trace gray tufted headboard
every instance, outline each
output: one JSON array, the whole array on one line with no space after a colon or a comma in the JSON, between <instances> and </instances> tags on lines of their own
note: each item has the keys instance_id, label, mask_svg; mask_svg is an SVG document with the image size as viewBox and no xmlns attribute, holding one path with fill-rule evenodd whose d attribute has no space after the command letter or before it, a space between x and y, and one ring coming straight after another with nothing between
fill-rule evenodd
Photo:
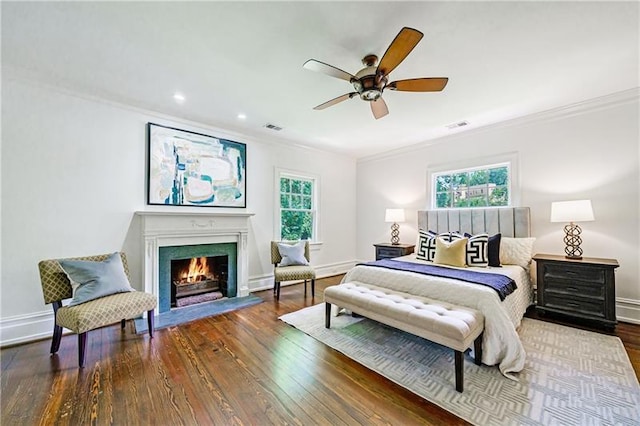
<instances>
[{"instance_id":1,"label":"gray tufted headboard","mask_svg":"<svg viewBox=\"0 0 640 426\"><path fill-rule=\"evenodd\" d=\"M481 208L446 210L426 210L418 211L418 229L430 230L440 233L451 231L458 231L462 233L476 234L485 232L491 235L500 233L505 237L530 237L530 207L516 207L512 208Z\"/></svg>"}]
</instances>

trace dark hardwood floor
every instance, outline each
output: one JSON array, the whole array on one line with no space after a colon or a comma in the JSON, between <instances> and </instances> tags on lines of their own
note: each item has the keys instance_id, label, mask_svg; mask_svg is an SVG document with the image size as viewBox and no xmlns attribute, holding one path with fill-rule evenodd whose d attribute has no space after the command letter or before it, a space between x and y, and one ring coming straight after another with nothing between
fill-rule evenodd
<instances>
[{"instance_id":1,"label":"dark hardwood floor","mask_svg":"<svg viewBox=\"0 0 640 426\"><path fill-rule=\"evenodd\" d=\"M123 333L118 324L89 333L86 368L77 369L77 340L75 335L64 335L59 353L49 356L50 339L1 349L1 425L55 424L64 425L93 424L159 425L252 424L336 424L454 425L467 423L411 393L277 319L281 315L321 302L323 289L340 281L340 276L316 281L316 298L304 297L302 285L282 287L280 302L275 301L270 291L255 293L266 301L245 309L157 331L154 338L133 334L133 322L129 321ZM640 325L620 324L615 332L623 341L638 375L640 371Z\"/></svg>"}]
</instances>

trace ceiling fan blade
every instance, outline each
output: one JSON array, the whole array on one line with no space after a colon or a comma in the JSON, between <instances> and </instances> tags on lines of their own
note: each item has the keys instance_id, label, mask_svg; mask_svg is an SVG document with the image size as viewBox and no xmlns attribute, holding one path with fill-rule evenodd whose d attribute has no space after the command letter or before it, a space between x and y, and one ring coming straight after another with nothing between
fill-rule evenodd
<instances>
[{"instance_id":1,"label":"ceiling fan blade","mask_svg":"<svg viewBox=\"0 0 640 426\"><path fill-rule=\"evenodd\" d=\"M379 119L387 115L389 111L385 101L381 98L379 98L375 101L371 101L370 103L371 105L371 109L373 114L376 119Z\"/></svg>"},{"instance_id":2,"label":"ceiling fan blade","mask_svg":"<svg viewBox=\"0 0 640 426\"><path fill-rule=\"evenodd\" d=\"M334 105L343 101L351 98L356 95L357 95L357 92L353 92L351 93L345 94L319 105L313 108L315 110L322 110L326 108Z\"/></svg>"},{"instance_id":3,"label":"ceiling fan blade","mask_svg":"<svg viewBox=\"0 0 640 426\"><path fill-rule=\"evenodd\" d=\"M387 50L380 61L378 67L378 73L383 77L387 75L401 63L423 37L423 33L412 28L404 27L398 34L387 49Z\"/></svg>"},{"instance_id":4,"label":"ceiling fan blade","mask_svg":"<svg viewBox=\"0 0 640 426\"><path fill-rule=\"evenodd\" d=\"M389 83L385 88L391 90L415 92L435 92L443 90L447 84L449 78L443 77L441 78L421 78L401 80Z\"/></svg>"},{"instance_id":5,"label":"ceiling fan blade","mask_svg":"<svg viewBox=\"0 0 640 426\"><path fill-rule=\"evenodd\" d=\"M303 64L303 68L317 72L323 73L333 77L339 78L350 82L351 79L355 79L355 76L340 69L325 63L312 59L310 59Z\"/></svg>"}]
</instances>

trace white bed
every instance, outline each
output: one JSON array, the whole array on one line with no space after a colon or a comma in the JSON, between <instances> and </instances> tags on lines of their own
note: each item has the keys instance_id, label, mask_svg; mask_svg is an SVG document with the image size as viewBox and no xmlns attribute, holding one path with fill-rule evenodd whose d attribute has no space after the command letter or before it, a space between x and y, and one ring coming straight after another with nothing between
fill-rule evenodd
<instances>
[{"instance_id":1,"label":"white bed","mask_svg":"<svg viewBox=\"0 0 640 426\"><path fill-rule=\"evenodd\" d=\"M502 301L494 289L484 286L448 278L436 277L409 272L362 265L356 266L345 275L343 282L358 281L447 302L476 309L485 315L485 331L483 341L483 363L487 365L498 365L501 372L508 376L523 369L526 355L516 330L526 310L533 302L533 291L528 270L519 265L504 265L498 268L485 268L473 267L464 269L487 273L497 273L509 276L516 282L518 288ZM431 229L439 233L451 231L467 232L474 234L485 232L492 234L500 232L505 237L529 237L529 208L510 208L508 209L480 209L457 211L433 212L423 211L419 212L419 226L423 229ZM432 264L415 258L415 254L396 259L406 261Z\"/></svg>"}]
</instances>

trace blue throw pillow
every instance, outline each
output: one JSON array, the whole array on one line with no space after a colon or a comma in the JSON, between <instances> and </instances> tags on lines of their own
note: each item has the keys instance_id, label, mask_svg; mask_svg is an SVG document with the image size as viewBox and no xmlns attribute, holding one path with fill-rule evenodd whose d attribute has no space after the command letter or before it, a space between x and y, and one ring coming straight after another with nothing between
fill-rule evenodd
<instances>
[{"instance_id":1,"label":"blue throw pillow","mask_svg":"<svg viewBox=\"0 0 640 426\"><path fill-rule=\"evenodd\" d=\"M488 260L488 266L495 267L501 267L500 253L501 237L501 233L499 233L489 237L488 242L487 250ZM471 235L467 233L463 234L468 237L471 237Z\"/></svg>"},{"instance_id":2,"label":"blue throw pillow","mask_svg":"<svg viewBox=\"0 0 640 426\"><path fill-rule=\"evenodd\" d=\"M305 256L304 252L305 252L306 241L300 241L294 244L278 243L278 249L282 259L278 266L309 265L309 263Z\"/></svg>"},{"instance_id":3,"label":"blue throw pillow","mask_svg":"<svg viewBox=\"0 0 640 426\"><path fill-rule=\"evenodd\" d=\"M75 288L73 297L68 306L72 306L87 302L95 299L117 293L134 291L130 284L124 269L120 255L117 251L101 262L77 260L60 260L59 263L62 268Z\"/></svg>"},{"instance_id":4,"label":"blue throw pillow","mask_svg":"<svg viewBox=\"0 0 640 426\"><path fill-rule=\"evenodd\" d=\"M425 231L420 228L419 233L417 246L416 253L416 258L419 259L429 261L433 261L435 256L436 247L436 243L437 233L431 230Z\"/></svg>"}]
</instances>

